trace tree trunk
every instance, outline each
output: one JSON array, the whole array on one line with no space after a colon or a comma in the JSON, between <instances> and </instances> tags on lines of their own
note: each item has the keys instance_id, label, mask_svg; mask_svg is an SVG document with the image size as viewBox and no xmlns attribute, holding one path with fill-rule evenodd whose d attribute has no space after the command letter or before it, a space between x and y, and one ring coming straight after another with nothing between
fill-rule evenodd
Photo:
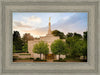
<instances>
[{"instance_id":1,"label":"tree trunk","mask_svg":"<svg viewBox=\"0 0 100 75\"><path fill-rule=\"evenodd\" d=\"M64 58L67 58L67 54L66 57Z\"/></svg>"},{"instance_id":2,"label":"tree trunk","mask_svg":"<svg viewBox=\"0 0 100 75\"><path fill-rule=\"evenodd\" d=\"M40 60L41 58L41 52L40 54Z\"/></svg>"},{"instance_id":3,"label":"tree trunk","mask_svg":"<svg viewBox=\"0 0 100 75\"><path fill-rule=\"evenodd\" d=\"M46 54L44 54L44 61L46 58Z\"/></svg>"},{"instance_id":4,"label":"tree trunk","mask_svg":"<svg viewBox=\"0 0 100 75\"><path fill-rule=\"evenodd\" d=\"M59 61L60 59L60 53L59 55Z\"/></svg>"},{"instance_id":5,"label":"tree trunk","mask_svg":"<svg viewBox=\"0 0 100 75\"><path fill-rule=\"evenodd\" d=\"M85 61L85 56L83 58Z\"/></svg>"}]
</instances>

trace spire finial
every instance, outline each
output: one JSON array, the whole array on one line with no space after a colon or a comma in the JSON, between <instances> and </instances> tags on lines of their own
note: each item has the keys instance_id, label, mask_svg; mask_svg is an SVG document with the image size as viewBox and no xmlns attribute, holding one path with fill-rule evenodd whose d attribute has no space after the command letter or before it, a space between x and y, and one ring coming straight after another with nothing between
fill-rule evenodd
<instances>
[{"instance_id":1,"label":"spire finial","mask_svg":"<svg viewBox=\"0 0 100 75\"><path fill-rule=\"evenodd\" d=\"M49 23L51 19L51 18L50 16L49 19Z\"/></svg>"}]
</instances>

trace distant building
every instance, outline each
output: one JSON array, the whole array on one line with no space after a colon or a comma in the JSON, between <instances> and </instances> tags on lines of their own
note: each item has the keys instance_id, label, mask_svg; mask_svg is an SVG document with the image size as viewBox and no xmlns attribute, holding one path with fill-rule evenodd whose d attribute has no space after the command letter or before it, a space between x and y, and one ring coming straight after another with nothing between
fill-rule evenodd
<instances>
[{"instance_id":1,"label":"distant building","mask_svg":"<svg viewBox=\"0 0 100 75\"><path fill-rule=\"evenodd\" d=\"M50 46L51 46L52 42L55 42L53 41L61 38L59 36L55 36L51 34L51 26L50 17L49 19L49 23L48 34L46 36L42 37L38 38L40 39L36 39L29 41L28 42L28 51L34 59L37 58L41 57L40 56L40 55L36 53L32 53L34 52L32 51L35 44L39 42L39 41L43 41L47 43L48 43L49 47L49 54L46 55L46 59L49 59L47 60L52 59L58 59L58 55L56 55L52 54ZM65 55L61 55L61 58L65 58ZM44 58L43 54L42 56L42 60Z\"/></svg>"}]
</instances>

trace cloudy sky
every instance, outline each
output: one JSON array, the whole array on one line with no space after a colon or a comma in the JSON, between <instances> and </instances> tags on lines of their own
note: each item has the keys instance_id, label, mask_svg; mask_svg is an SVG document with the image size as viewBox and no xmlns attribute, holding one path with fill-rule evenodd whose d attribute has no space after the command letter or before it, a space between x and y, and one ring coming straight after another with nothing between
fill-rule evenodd
<instances>
[{"instance_id":1,"label":"cloudy sky","mask_svg":"<svg viewBox=\"0 0 100 75\"><path fill-rule=\"evenodd\" d=\"M24 33L29 33L35 37L45 36L47 34L48 30L49 17L51 17L51 29L54 30L58 30L62 32L64 32L64 34L67 34L69 32L74 32L72 33L76 32L82 34L83 34L83 32L87 30L87 26L88 14L84 12L85 13L68 12L70 13L13 13L13 31L19 31L21 36L23 36Z\"/></svg>"}]
</instances>

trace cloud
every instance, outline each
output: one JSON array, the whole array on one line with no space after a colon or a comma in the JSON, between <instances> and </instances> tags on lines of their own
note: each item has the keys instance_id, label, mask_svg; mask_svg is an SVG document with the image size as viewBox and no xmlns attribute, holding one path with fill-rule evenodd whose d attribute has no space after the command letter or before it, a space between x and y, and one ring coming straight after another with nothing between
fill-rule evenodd
<instances>
[{"instance_id":1,"label":"cloud","mask_svg":"<svg viewBox=\"0 0 100 75\"><path fill-rule=\"evenodd\" d=\"M41 25L40 25L42 21L40 17L35 16L32 16L28 17L22 17L22 20L18 21L15 21L14 19L13 24L13 29L17 29L24 30L22 29L27 30L34 29L38 27L41 27Z\"/></svg>"},{"instance_id":2,"label":"cloud","mask_svg":"<svg viewBox=\"0 0 100 75\"><path fill-rule=\"evenodd\" d=\"M40 17L34 16L30 16L32 17L25 17L23 18L29 22L41 23L42 21Z\"/></svg>"},{"instance_id":3,"label":"cloud","mask_svg":"<svg viewBox=\"0 0 100 75\"><path fill-rule=\"evenodd\" d=\"M66 17L59 20L59 21L52 25L52 29L54 30L57 29L65 33L66 34L69 32L77 32L81 34L82 34L82 32L86 30L87 26L87 15L83 15L79 13L77 13L69 17L64 16Z\"/></svg>"},{"instance_id":4,"label":"cloud","mask_svg":"<svg viewBox=\"0 0 100 75\"><path fill-rule=\"evenodd\" d=\"M63 17L55 23L53 25L52 22L51 23L52 25L51 26L52 32L54 30L58 30L62 32L64 32L65 36L68 32L74 32L72 33L76 32L82 34L87 28L87 15L82 15L81 13L78 13L74 14L70 16L65 16ZM14 27L13 25L14 30L17 30L21 32L21 34L24 33L29 33L35 37L44 36L48 33L48 25L45 27L42 26L42 19L39 17L35 16L31 16L29 17L23 17L23 20L19 21L13 21L13 23Z\"/></svg>"},{"instance_id":5,"label":"cloud","mask_svg":"<svg viewBox=\"0 0 100 75\"><path fill-rule=\"evenodd\" d=\"M23 30L23 32L28 33L30 33L35 37L45 36L48 32L48 28L46 27L42 27L44 28L40 28L29 30Z\"/></svg>"},{"instance_id":6,"label":"cloud","mask_svg":"<svg viewBox=\"0 0 100 75\"><path fill-rule=\"evenodd\" d=\"M31 26L25 24L24 22L14 21L15 26L14 24L15 27L27 28L31 28Z\"/></svg>"},{"instance_id":7,"label":"cloud","mask_svg":"<svg viewBox=\"0 0 100 75\"><path fill-rule=\"evenodd\" d=\"M39 17L35 16L32 16L28 17L23 17L23 22L27 24L28 25L35 27L40 26L41 22L42 24L42 19Z\"/></svg>"}]
</instances>

